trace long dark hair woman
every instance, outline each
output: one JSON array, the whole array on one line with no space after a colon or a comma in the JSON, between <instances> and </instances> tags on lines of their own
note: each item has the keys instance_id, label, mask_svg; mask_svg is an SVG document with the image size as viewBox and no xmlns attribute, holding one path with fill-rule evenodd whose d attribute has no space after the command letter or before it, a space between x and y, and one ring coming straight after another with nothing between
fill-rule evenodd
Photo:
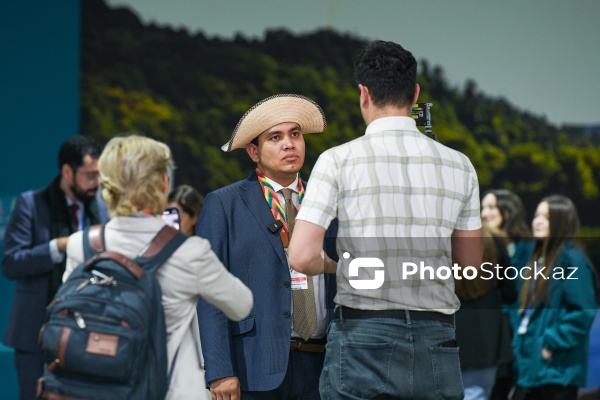
<instances>
[{"instance_id":1,"label":"long dark hair woman","mask_svg":"<svg viewBox=\"0 0 600 400\"><path fill-rule=\"evenodd\" d=\"M196 234L196 225L204 202L204 198L194 187L187 185L179 185L168 196L168 202L167 207L174 207L178 209L180 213L181 225L181 230L185 233L192 236Z\"/></svg>"},{"instance_id":2,"label":"long dark hair woman","mask_svg":"<svg viewBox=\"0 0 600 400\"><path fill-rule=\"evenodd\" d=\"M520 321L513 341L517 370L517 388L514 399L519 400L540 399L551 400L555 399L576 400L578 388L586 386L589 351L589 334L597 309L593 268L585 253L575 245L579 224L579 219L574 204L566 196L555 195L544 198L539 204L533 220L532 227L535 244L529 256L529 265L523 268L524 283L520 296Z\"/></svg>"},{"instance_id":3,"label":"long dark hair woman","mask_svg":"<svg viewBox=\"0 0 600 400\"><path fill-rule=\"evenodd\" d=\"M511 364L514 359L511 347L511 330L509 322L501 310L504 303L512 303L518 298L513 280L490 278L481 273L474 280L462 279L455 281L455 291L461 302L461 307L456 313L456 338L460 346L459 354L464 387L464 400L489 400L497 378L498 368L506 364ZM482 233L484 246L483 261L490 265L499 266L498 273L503 275L506 268L509 264L504 235L499 231L484 224L482 228Z\"/></svg>"},{"instance_id":4,"label":"long dark hair woman","mask_svg":"<svg viewBox=\"0 0 600 400\"><path fill-rule=\"evenodd\" d=\"M526 213L521 198L515 193L506 189L492 189L484 193L481 203L481 216L483 224L499 230L503 232L507 239L507 248L509 256L512 258L519 249L520 244L529 240L531 236L531 232L526 221Z\"/></svg>"},{"instance_id":5,"label":"long dark hair woman","mask_svg":"<svg viewBox=\"0 0 600 400\"><path fill-rule=\"evenodd\" d=\"M500 263L505 269L509 266L521 267L526 263L533 244L531 240L531 231L526 220L526 212L522 201L518 195L510 190L504 189L490 189L483 194L481 205L481 217L483 225L499 232L504 240L509 261L504 260L505 264ZM489 399L494 400L506 400L514 383L514 377L512 357L512 352L509 352L510 360L499 365L494 386ZM516 295L512 304L507 304L508 298L503 295L503 327L512 332L518 321ZM520 290L522 283L521 279L516 279L511 282L517 294ZM505 283L505 287L509 285Z\"/></svg>"}]
</instances>

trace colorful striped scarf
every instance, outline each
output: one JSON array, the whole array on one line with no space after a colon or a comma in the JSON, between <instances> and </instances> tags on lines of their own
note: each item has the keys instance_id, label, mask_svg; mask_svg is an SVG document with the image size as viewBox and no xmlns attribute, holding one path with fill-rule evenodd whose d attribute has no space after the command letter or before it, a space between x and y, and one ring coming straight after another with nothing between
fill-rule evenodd
<instances>
[{"instance_id":1,"label":"colorful striped scarf","mask_svg":"<svg viewBox=\"0 0 600 400\"><path fill-rule=\"evenodd\" d=\"M284 210L281 205L277 193L274 189L266 176L257 168L256 171L257 176L267 203L271 209L274 219L282 222L283 224L282 232L288 232L286 219ZM297 176L298 204L298 208L299 210L304 196L304 187L299 172Z\"/></svg>"},{"instance_id":2,"label":"colorful striped scarf","mask_svg":"<svg viewBox=\"0 0 600 400\"><path fill-rule=\"evenodd\" d=\"M142 206L138 205L136 205L136 209L137 213L133 215L140 216L151 217L160 218L162 214L163 213L155 212L147 208L143 208Z\"/></svg>"}]
</instances>

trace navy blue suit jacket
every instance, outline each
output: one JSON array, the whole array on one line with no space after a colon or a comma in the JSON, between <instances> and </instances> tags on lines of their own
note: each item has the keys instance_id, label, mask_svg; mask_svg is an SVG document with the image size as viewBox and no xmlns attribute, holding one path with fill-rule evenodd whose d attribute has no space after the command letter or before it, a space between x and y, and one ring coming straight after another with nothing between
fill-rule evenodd
<instances>
[{"instance_id":1,"label":"navy blue suit jacket","mask_svg":"<svg viewBox=\"0 0 600 400\"><path fill-rule=\"evenodd\" d=\"M50 257L49 243L51 239L51 210L44 193L45 189L30 191L21 194L17 199L5 232L2 265L2 271L7 278L17 280L14 299L4 341L5 345L18 350L32 352L41 351L38 340L39 331L46 319L46 312L45 308L48 303L51 272L56 268ZM98 204L100 222L107 222L106 204Z\"/></svg>"},{"instance_id":2,"label":"navy blue suit jacket","mask_svg":"<svg viewBox=\"0 0 600 400\"><path fill-rule=\"evenodd\" d=\"M286 373L290 348L291 326L291 295L289 267L279 233L273 233L267 228L275 221L254 172L249 178L210 193L206 197L198 225L198 235L209 240L212 248L229 271L243 281L253 292L254 306L248 318L239 322L231 322L218 309L202 300L198 303L201 338L206 370L206 382L229 376L238 376L243 391L260 391L273 390L280 385ZM335 291L335 275L325 274L326 294L328 314L331 320ZM335 239L338 224L332 224L327 236ZM333 247L327 246L327 254L336 258L333 240L329 240Z\"/></svg>"}]
</instances>

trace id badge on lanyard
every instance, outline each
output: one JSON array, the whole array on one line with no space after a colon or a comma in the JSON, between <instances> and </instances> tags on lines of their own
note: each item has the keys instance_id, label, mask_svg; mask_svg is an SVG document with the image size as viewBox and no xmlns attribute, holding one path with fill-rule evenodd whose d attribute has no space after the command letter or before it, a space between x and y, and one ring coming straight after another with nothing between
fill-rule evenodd
<instances>
[{"instance_id":1,"label":"id badge on lanyard","mask_svg":"<svg viewBox=\"0 0 600 400\"><path fill-rule=\"evenodd\" d=\"M523 335L527 333L527 330L530 319L529 310L527 310L525 314L522 318L519 325L517 332L519 335Z\"/></svg>"},{"instance_id":2,"label":"id badge on lanyard","mask_svg":"<svg viewBox=\"0 0 600 400\"><path fill-rule=\"evenodd\" d=\"M308 289L308 280L306 280L313 277L309 277L305 274L296 271L292 269L290 270L291 280L291 289L294 290L304 290Z\"/></svg>"},{"instance_id":3,"label":"id badge on lanyard","mask_svg":"<svg viewBox=\"0 0 600 400\"><path fill-rule=\"evenodd\" d=\"M528 327L531 317L532 312L533 314L533 307L532 302L533 294L535 287L535 277L531 285L527 302L523 317L522 317L517 330L517 334L522 335L526 335Z\"/></svg>"},{"instance_id":4,"label":"id badge on lanyard","mask_svg":"<svg viewBox=\"0 0 600 400\"><path fill-rule=\"evenodd\" d=\"M308 290L308 279L312 279L312 277L308 277L307 275L300 272L296 271L290 267L289 269L290 273L291 283L291 288L293 291L298 290ZM282 242L284 246L284 250L286 254L287 259L287 255L289 240L289 236L287 232L281 232Z\"/></svg>"}]
</instances>

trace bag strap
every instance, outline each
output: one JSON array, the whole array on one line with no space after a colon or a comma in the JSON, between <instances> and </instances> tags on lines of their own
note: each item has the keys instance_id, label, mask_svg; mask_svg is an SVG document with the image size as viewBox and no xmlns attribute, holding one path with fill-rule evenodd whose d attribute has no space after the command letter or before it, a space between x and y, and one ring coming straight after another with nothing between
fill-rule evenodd
<instances>
[{"instance_id":1,"label":"bag strap","mask_svg":"<svg viewBox=\"0 0 600 400\"><path fill-rule=\"evenodd\" d=\"M119 253L111 251L104 251L104 229L103 225L91 230L97 226L90 227L90 232L84 230L84 254L89 255L83 270L90 270L98 262L105 259L110 259L114 261L130 272L137 280L141 279L145 272L154 273L189 236L180 232L177 230L168 226L163 227L147 245L143 248L138 256L133 261Z\"/></svg>"},{"instance_id":2,"label":"bag strap","mask_svg":"<svg viewBox=\"0 0 600 400\"><path fill-rule=\"evenodd\" d=\"M138 255L133 261L142 267L146 272L154 273L162 264L168 260L171 256L189 236L169 226L164 226L146 246L142 249Z\"/></svg>"},{"instance_id":3,"label":"bag strap","mask_svg":"<svg viewBox=\"0 0 600 400\"><path fill-rule=\"evenodd\" d=\"M84 259L87 260L91 258L96 255L105 251L104 228L104 224L97 224L84 229L83 234L83 241Z\"/></svg>"}]
</instances>

